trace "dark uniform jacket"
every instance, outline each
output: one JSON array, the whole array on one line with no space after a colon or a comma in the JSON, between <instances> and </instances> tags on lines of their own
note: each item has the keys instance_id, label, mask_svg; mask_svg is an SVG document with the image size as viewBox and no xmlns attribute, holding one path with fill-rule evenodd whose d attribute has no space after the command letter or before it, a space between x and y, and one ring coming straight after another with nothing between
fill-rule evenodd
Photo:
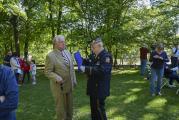
<instances>
[{"instance_id":1,"label":"dark uniform jacket","mask_svg":"<svg viewBox=\"0 0 179 120\"><path fill-rule=\"evenodd\" d=\"M89 59L85 59L83 62L83 65L85 65L85 72L88 76L87 87L87 95L92 96L97 96L99 98L104 98L110 95L110 82L111 78L112 62L112 58L111 54L110 54L105 50L102 50L98 56L96 56L93 54L90 55Z\"/></svg>"}]
</instances>

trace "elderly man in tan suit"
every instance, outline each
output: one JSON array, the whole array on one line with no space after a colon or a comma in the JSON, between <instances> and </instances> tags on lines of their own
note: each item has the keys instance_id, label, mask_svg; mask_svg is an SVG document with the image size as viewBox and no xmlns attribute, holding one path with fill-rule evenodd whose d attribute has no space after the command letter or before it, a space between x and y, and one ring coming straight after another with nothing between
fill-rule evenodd
<instances>
[{"instance_id":1,"label":"elderly man in tan suit","mask_svg":"<svg viewBox=\"0 0 179 120\"><path fill-rule=\"evenodd\" d=\"M53 43L54 48L46 57L45 68L45 72L46 76L50 79L50 85L53 96L55 100L57 119L58 120L72 120L73 107L72 100L72 93L73 87L77 84L76 79L73 63L71 54L70 53L70 52L65 49L65 40L64 36L60 35L59 35L55 37L54 36Z\"/></svg>"}]
</instances>

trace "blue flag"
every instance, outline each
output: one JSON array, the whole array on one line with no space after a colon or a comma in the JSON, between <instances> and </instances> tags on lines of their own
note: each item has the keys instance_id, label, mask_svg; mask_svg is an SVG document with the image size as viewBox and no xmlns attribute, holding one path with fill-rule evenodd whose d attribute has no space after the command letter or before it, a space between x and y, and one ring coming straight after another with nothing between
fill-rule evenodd
<instances>
[{"instance_id":1,"label":"blue flag","mask_svg":"<svg viewBox=\"0 0 179 120\"><path fill-rule=\"evenodd\" d=\"M74 53L74 57L78 66L78 71L80 71L80 66L82 65L83 61L83 60L79 51L78 51Z\"/></svg>"}]
</instances>

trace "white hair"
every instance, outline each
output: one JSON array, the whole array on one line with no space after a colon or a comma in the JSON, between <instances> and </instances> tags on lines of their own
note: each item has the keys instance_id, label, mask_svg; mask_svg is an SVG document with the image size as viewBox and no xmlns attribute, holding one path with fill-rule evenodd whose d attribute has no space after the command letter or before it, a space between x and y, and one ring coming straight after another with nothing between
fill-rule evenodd
<instances>
[{"instance_id":1,"label":"white hair","mask_svg":"<svg viewBox=\"0 0 179 120\"><path fill-rule=\"evenodd\" d=\"M52 41L53 44L56 44L56 42L63 41L65 41L65 37L62 35L58 35L54 37Z\"/></svg>"},{"instance_id":2,"label":"white hair","mask_svg":"<svg viewBox=\"0 0 179 120\"><path fill-rule=\"evenodd\" d=\"M103 47L103 42L99 42L95 44L99 45L101 47Z\"/></svg>"},{"instance_id":3,"label":"white hair","mask_svg":"<svg viewBox=\"0 0 179 120\"><path fill-rule=\"evenodd\" d=\"M93 45L97 45L103 48L103 43L101 39L99 39L101 40L97 39L93 41L92 44Z\"/></svg>"}]
</instances>

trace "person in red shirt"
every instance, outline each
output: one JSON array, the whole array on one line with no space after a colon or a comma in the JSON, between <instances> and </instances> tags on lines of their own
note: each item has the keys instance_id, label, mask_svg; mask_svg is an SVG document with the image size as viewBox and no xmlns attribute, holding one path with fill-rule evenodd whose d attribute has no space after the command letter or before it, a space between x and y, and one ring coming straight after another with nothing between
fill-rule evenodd
<instances>
[{"instance_id":1,"label":"person in red shirt","mask_svg":"<svg viewBox=\"0 0 179 120\"><path fill-rule=\"evenodd\" d=\"M28 80L29 82L30 80L30 65L26 59L24 59L22 63L23 76L22 83L23 85L25 77L27 74Z\"/></svg>"},{"instance_id":2,"label":"person in red shirt","mask_svg":"<svg viewBox=\"0 0 179 120\"><path fill-rule=\"evenodd\" d=\"M149 51L146 44L144 44L140 49L140 57L141 65L140 74L143 75L145 74L145 72L147 61L147 55L149 52Z\"/></svg>"},{"instance_id":3,"label":"person in red shirt","mask_svg":"<svg viewBox=\"0 0 179 120\"><path fill-rule=\"evenodd\" d=\"M19 76L19 85L23 84L22 83L23 75L23 69L22 69L24 62L24 60L22 56L20 56L19 61L20 65L21 73Z\"/></svg>"}]
</instances>

